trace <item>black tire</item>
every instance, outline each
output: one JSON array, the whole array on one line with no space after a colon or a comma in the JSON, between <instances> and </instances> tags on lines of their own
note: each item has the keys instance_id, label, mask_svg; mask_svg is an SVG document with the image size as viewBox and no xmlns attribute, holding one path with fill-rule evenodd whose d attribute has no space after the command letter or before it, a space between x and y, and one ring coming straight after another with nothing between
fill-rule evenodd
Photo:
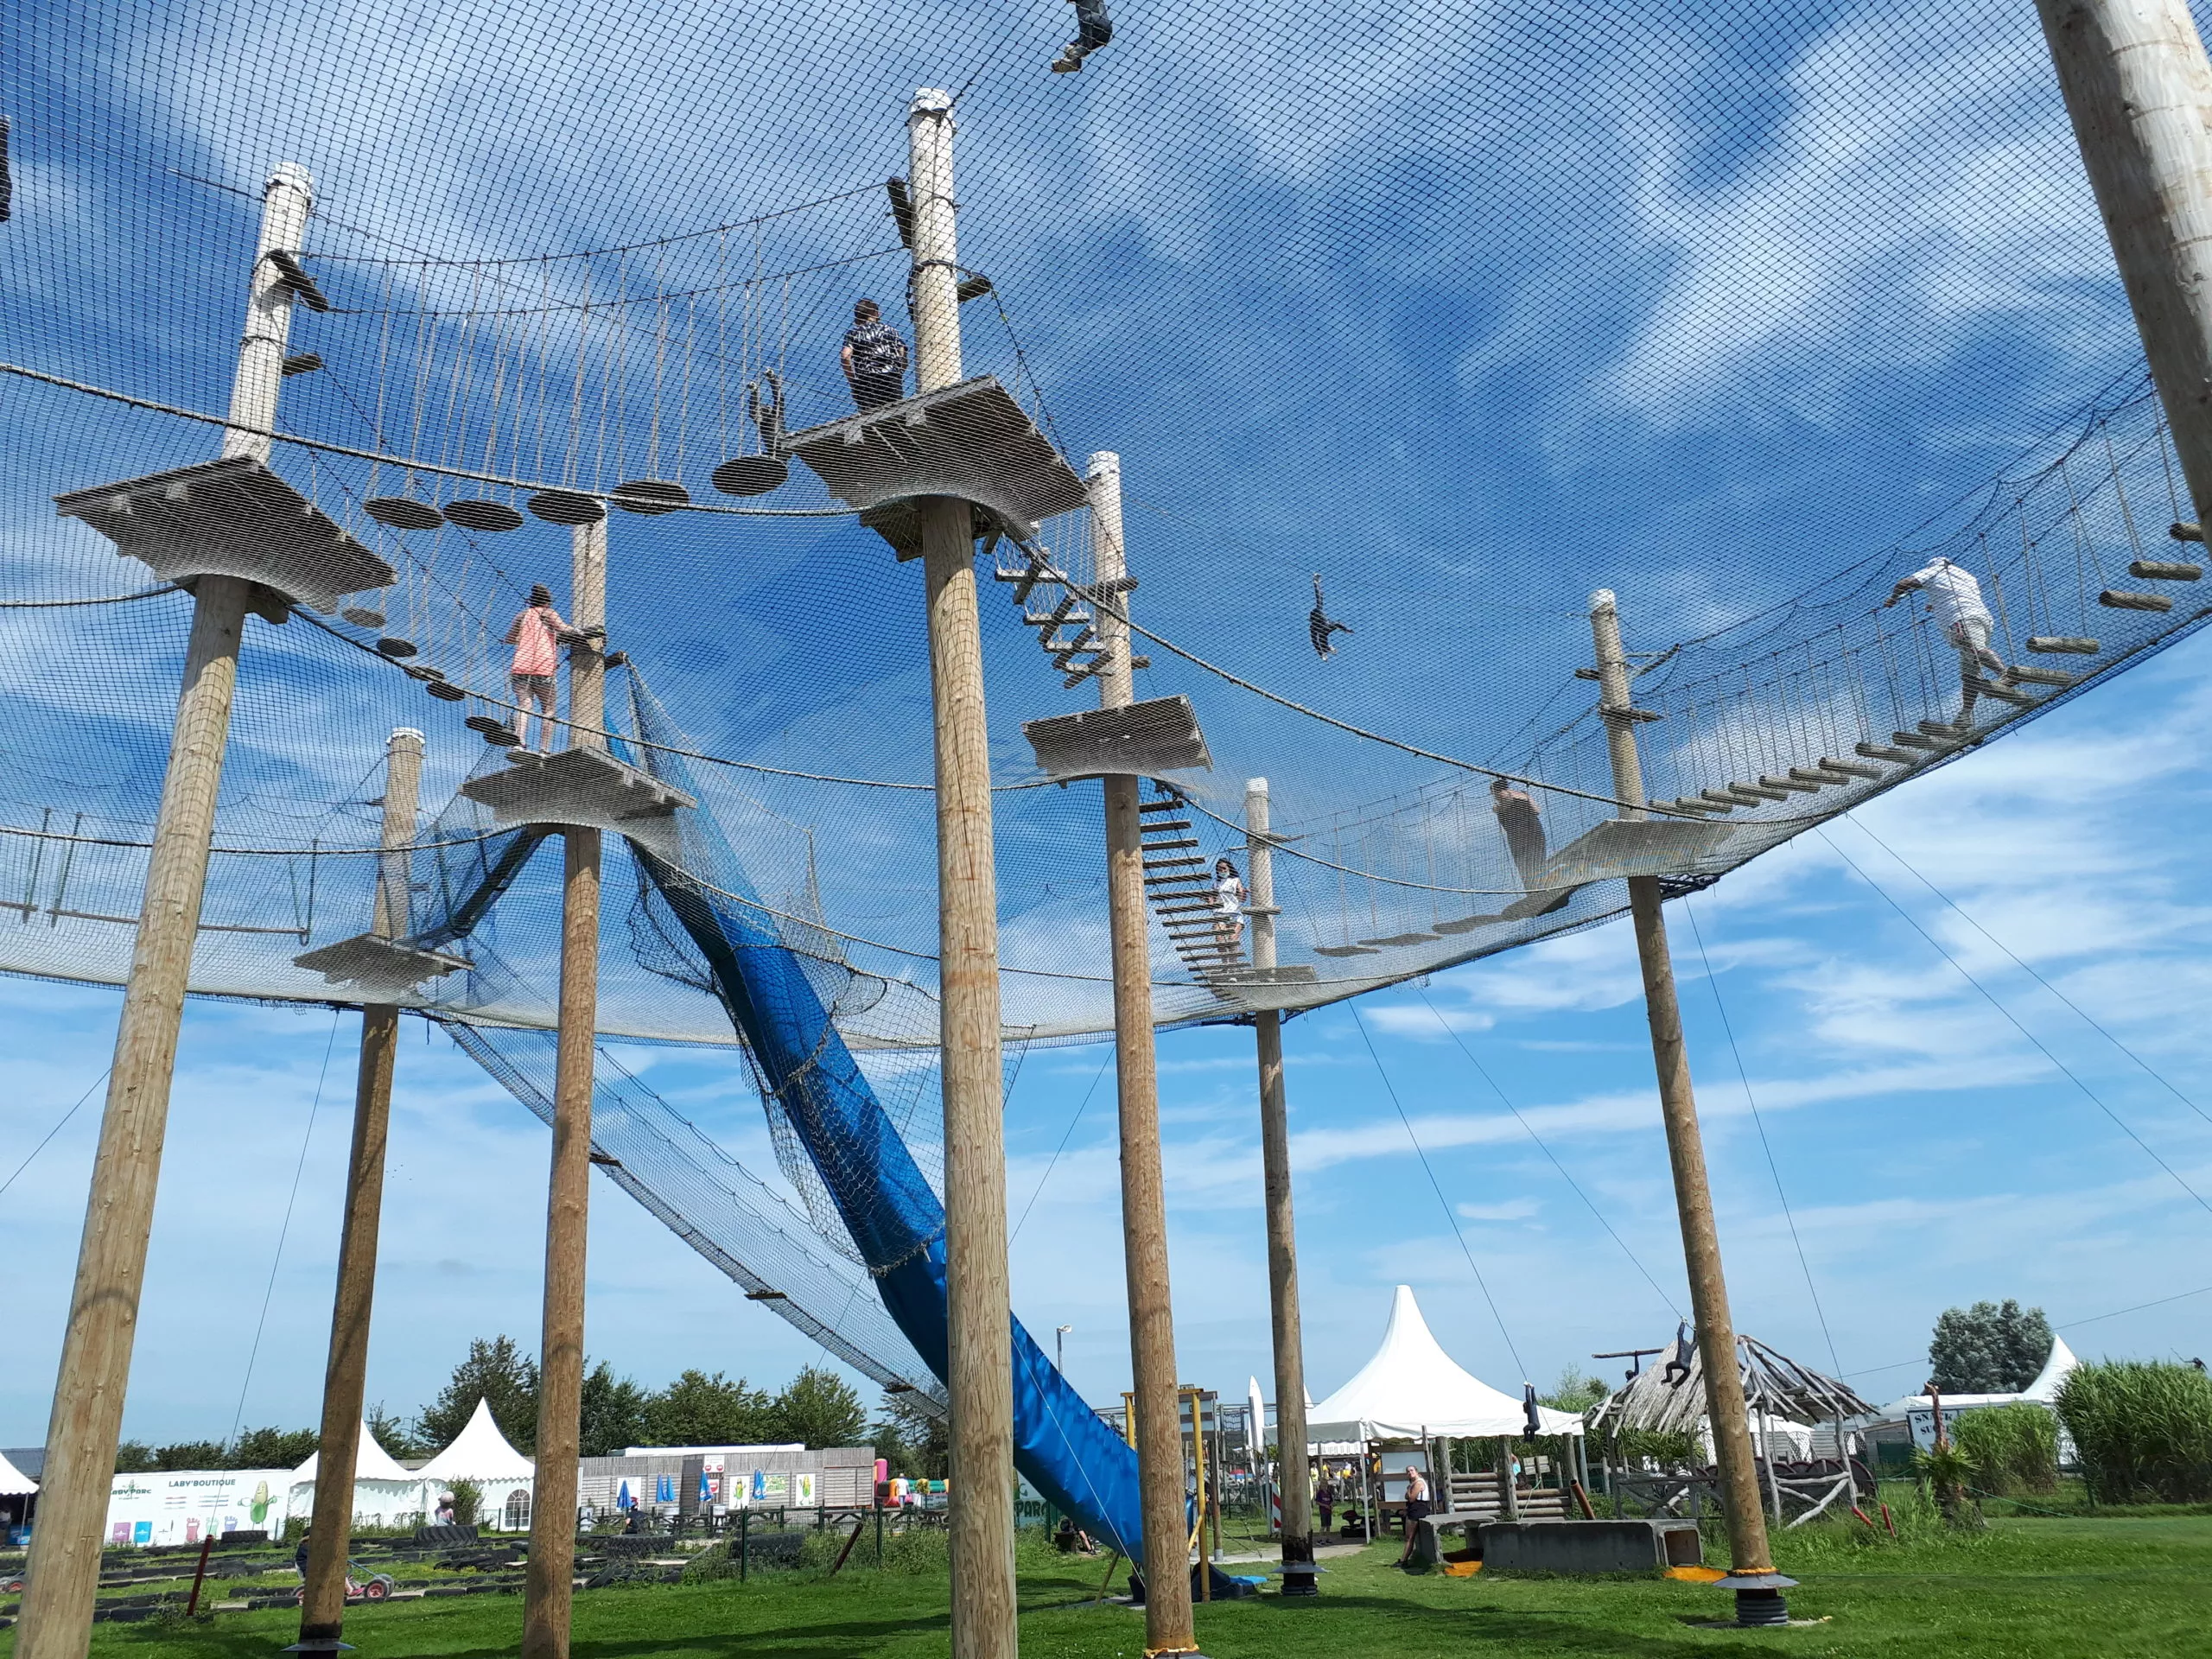
<instances>
[{"instance_id":1,"label":"black tire","mask_svg":"<svg viewBox=\"0 0 2212 1659\"><path fill-rule=\"evenodd\" d=\"M380 1602L389 1599L392 1586L380 1580L372 1580L363 1586L362 1593L364 1599L370 1602Z\"/></svg>"}]
</instances>

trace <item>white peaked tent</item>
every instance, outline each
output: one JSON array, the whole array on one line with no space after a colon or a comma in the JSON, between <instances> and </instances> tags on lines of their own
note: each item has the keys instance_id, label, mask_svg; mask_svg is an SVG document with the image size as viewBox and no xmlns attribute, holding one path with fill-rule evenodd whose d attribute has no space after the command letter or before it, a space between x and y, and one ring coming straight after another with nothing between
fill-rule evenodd
<instances>
[{"instance_id":1,"label":"white peaked tent","mask_svg":"<svg viewBox=\"0 0 2212 1659\"><path fill-rule=\"evenodd\" d=\"M534 1479L534 1464L514 1449L501 1433L482 1398L460 1435L416 1472L416 1478L426 1484L428 1498L434 1512L438 1491L458 1479L474 1484L482 1496L480 1522L491 1527L518 1529L528 1524L530 1494Z\"/></svg>"},{"instance_id":2,"label":"white peaked tent","mask_svg":"<svg viewBox=\"0 0 2212 1659\"><path fill-rule=\"evenodd\" d=\"M423 1476L410 1473L388 1454L372 1435L365 1423L360 1431L355 1461L355 1480L420 1484ZM294 1483L312 1484L316 1478L320 1459L320 1452L314 1453L293 1471Z\"/></svg>"},{"instance_id":3,"label":"white peaked tent","mask_svg":"<svg viewBox=\"0 0 2212 1659\"><path fill-rule=\"evenodd\" d=\"M356 1522L373 1525L404 1525L429 1513L423 1476L407 1471L383 1449L364 1423L360 1431L356 1455L353 1504ZM312 1514L320 1452L314 1453L293 1471L287 1513L302 1518Z\"/></svg>"},{"instance_id":4,"label":"white peaked tent","mask_svg":"<svg viewBox=\"0 0 2212 1659\"><path fill-rule=\"evenodd\" d=\"M2062 1339L2054 1335L2050 1352L2042 1370L2024 1389L2017 1393L1947 1393L1942 1395L1947 1419L1958 1410L2024 1402L2052 1407L2058 1389L2066 1376L2082 1363ZM1921 1393L1900 1397L1884 1408L1880 1415L1892 1419L1907 1419L1916 1411L1926 1416L1932 1409L1929 1395Z\"/></svg>"},{"instance_id":5,"label":"white peaked tent","mask_svg":"<svg viewBox=\"0 0 2212 1659\"><path fill-rule=\"evenodd\" d=\"M3 1454L0 1452L0 1497L11 1497L29 1495L37 1491L37 1484L22 1473Z\"/></svg>"},{"instance_id":6,"label":"white peaked tent","mask_svg":"<svg viewBox=\"0 0 2212 1659\"><path fill-rule=\"evenodd\" d=\"M1376 1353L1349 1381L1310 1410L1308 1433L1313 1440L1340 1441L1443 1437L1453 1438L1520 1437L1526 1430L1523 1403L1489 1386L1460 1367L1444 1352L1427 1325L1409 1287L1398 1285L1388 1326ZM1541 1433L1580 1434L1583 1425L1580 1415L1539 1407Z\"/></svg>"}]
</instances>

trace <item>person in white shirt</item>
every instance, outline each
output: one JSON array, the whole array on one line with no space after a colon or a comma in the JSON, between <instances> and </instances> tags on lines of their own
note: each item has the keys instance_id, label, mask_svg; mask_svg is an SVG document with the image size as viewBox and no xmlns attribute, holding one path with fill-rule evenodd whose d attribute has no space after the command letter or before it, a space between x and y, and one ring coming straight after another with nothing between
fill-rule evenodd
<instances>
[{"instance_id":1,"label":"person in white shirt","mask_svg":"<svg viewBox=\"0 0 2212 1659\"><path fill-rule=\"evenodd\" d=\"M1883 607L1893 607L1907 592L1922 591L1928 594L1929 609L1959 656L1963 702L1952 728L1962 733L1970 729L1982 672L1986 671L2010 684L2012 671L1988 645L1994 620L1983 601L1978 582L1971 574L1946 557L1938 556L1921 569L1897 582Z\"/></svg>"},{"instance_id":2,"label":"person in white shirt","mask_svg":"<svg viewBox=\"0 0 2212 1659\"><path fill-rule=\"evenodd\" d=\"M1249 901L1247 887L1230 858L1218 858L1214 868L1214 906L1216 918L1214 925L1217 941L1224 952L1234 952L1240 947L1243 925L1243 910Z\"/></svg>"}]
</instances>

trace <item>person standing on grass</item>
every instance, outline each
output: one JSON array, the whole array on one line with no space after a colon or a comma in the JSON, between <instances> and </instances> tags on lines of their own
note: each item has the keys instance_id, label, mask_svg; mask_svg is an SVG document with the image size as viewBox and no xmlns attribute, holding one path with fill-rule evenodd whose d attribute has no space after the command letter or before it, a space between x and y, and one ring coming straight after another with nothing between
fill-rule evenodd
<instances>
[{"instance_id":1,"label":"person standing on grass","mask_svg":"<svg viewBox=\"0 0 2212 1659\"><path fill-rule=\"evenodd\" d=\"M1532 893L1541 886L1548 854L1546 835L1535 801L1526 789L1507 779L1497 778L1491 785L1492 808L1524 888Z\"/></svg>"},{"instance_id":2,"label":"person standing on grass","mask_svg":"<svg viewBox=\"0 0 2212 1659\"><path fill-rule=\"evenodd\" d=\"M865 411L898 401L905 396L905 376L908 361L907 346L902 336L881 320L880 308L874 300L864 297L855 303L853 327L845 334L839 359L857 409Z\"/></svg>"},{"instance_id":3,"label":"person standing on grass","mask_svg":"<svg viewBox=\"0 0 2212 1659\"><path fill-rule=\"evenodd\" d=\"M1407 1489L1404 1508L1405 1543L1401 1558L1401 1565L1411 1559L1417 1541L1420 1524L1431 1512L1429 1484L1423 1471L1419 1465L1409 1465L1405 1472Z\"/></svg>"},{"instance_id":4,"label":"person standing on grass","mask_svg":"<svg viewBox=\"0 0 2212 1659\"><path fill-rule=\"evenodd\" d=\"M1961 710L1951 724L1955 732L1970 731L1982 674L1985 671L2008 684L2014 679L2012 669L1988 646L1994 621L1983 600L1977 579L1947 557L1938 556L1921 569L1897 582L1882 607L1891 607L1909 591L1925 591L1929 609L1958 656L1962 697Z\"/></svg>"},{"instance_id":5,"label":"person standing on grass","mask_svg":"<svg viewBox=\"0 0 2212 1659\"><path fill-rule=\"evenodd\" d=\"M532 586L527 606L516 618L502 641L515 647L509 680L516 708L514 728L518 739L518 753L529 748L531 709L538 711L538 753L549 751L552 731L558 644L573 632L553 607L550 589L543 583Z\"/></svg>"},{"instance_id":6,"label":"person standing on grass","mask_svg":"<svg viewBox=\"0 0 2212 1659\"><path fill-rule=\"evenodd\" d=\"M1319 1522L1319 1531L1325 1535L1332 1530L1333 1512L1338 1492L1325 1466L1320 1479L1314 1491L1313 1500Z\"/></svg>"}]
</instances>

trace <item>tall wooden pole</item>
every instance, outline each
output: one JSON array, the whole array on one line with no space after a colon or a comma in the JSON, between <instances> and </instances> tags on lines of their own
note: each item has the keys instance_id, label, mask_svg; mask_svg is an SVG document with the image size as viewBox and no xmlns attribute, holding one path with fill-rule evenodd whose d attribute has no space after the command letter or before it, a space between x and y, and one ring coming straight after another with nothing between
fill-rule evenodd
<instances>
[{"instance_id":1,"label":"tall wooden pole","mask_svg":"<svg viewBox=\"0 0 2212 1659\"><path fill-rule=\"evenodd\" d=\"M1657 877L1636 875L1628 883L1636 938L1706 1391L1732 1552L1732 1580L1737 1594L1739 1621L1770 1624L1787 1618L1781 1592L1790 1583L1773 1568L1696 1109ZM1643 820L1645 798L1632 717L1629 673L1613 594L1600 589L1592 595L1592 623L1611 768L1624 819Z\"/></svg>"},{"instance_id":2,"label":"tall wooden pole","mask_svg":"<svg viewBox=\"0 0 2212 1659\"><path fill-rule=\"evenodd\" d=\"M989 767L971 507L956 497L920 499L934 728L940 911L941 1076L944 1138L950 1464L951 1647L954 1659L1011 1659L1018 1649L1014 1556L1013 1416L998 951ZM921 89L909 105L910 181L913 216L912 289L918 390L928 392L962 378L952 164L953 100L942 90Z\"/></svg>"},{"instance_id":3,"label":"tall wooden pole","mask_svg":"<svg viewBox=\"0 0 2212 1659\"><path fill-rule=\"evenodd\" d=\"M1255 1013L1266 1231L1278 1422L1278 1459L1281 1518L1282 1595L1300 1598L1319 1593L1313 1562L1312 1515L1292 1173L1289 1159L1281 1014L1268 1008ZM1263 970L1276 967L1277 940L1268 779L1248 780L1245 804L1250 882L1254 966Z\"/></svg>"},{"instance_id":4,"label":"tall wooden pole","mask_svg":"<svg viewBox=\"0 0 2212 1659\"><path fill-rule=\"evenodd\" d=\"M317 1471L299 1639L289 1651L341 1650L346 1580L377 1260L390 1109L399 1029L399 1008L391 1005L364 1006L353 1124L321 1419ZM414 841L424 746L422 732L400 728L389 739L378 874L371 931L388 939L411 932L409 847Z\"/></svg>"},{"instance_id":5,"label":"tall wooden pole","mask_svg":"<svg viewBox=\"0 0 2212 1659\"><path fill-rule=\"evenodd\" d=\"M556 1058L539 1370L539 1397L522 1649L523 1659L567 1659L572 1605L585 1316L585 1289L600 931L601 831L573 825L563 830L563 903ZM582 636L569 653L569 738L577 747L604 747L603 656L607 530L604 520L573 528L571 623Z\"/></svg>"},{"instance_id":6,"label":"tall wooden pole","mask_svg":"<svg viewBox=\"0 0 2212 1659\"><path fill-rule=\"evenodd\" d=\"M170 754L150 849L141 914L122 1010L55 1389L16 1653L24 1659L78 1659L87 1651L114 1459L127 1387L179 1033L201 907L242 632L252 585L234 576L199 577ZM264 212L224 454L269 458L274 418L293 298L267 253L301 247L311 203L312 179L288 164L274 169L265 186Z\"/></svg>"},{"instance_id":7,"label":"tall wooden pole","mask_svg":"<svg viewBox=\"0 0 2212 1659\"><path fill-rule=\"evenodd\" d=\"M1195 1652L1179 1390L1173 1323L1138 778L1119 773L1103 779L1115 1017L1123 1230L1132 1355L1134 1445L1137 1452L1148 1655ZM1120 708L1134 701L1119 457L1099 451L1087 465L1095 579L1107 600L1096 607L1101 668L1097 676L1101 708Z\"/></svg>"},{"instance_id":8,"label":"tall wooden pole","mask_svg":"<svg viewBox=\"0 0 2212 1659\"><path fill-rule=\"evenodd\" d=\"M2199 523L2212 518L2212 67L2186 0L2037 0L2037 7L2082 155L2102 214Z\"/></svg>"}]
</instances>

